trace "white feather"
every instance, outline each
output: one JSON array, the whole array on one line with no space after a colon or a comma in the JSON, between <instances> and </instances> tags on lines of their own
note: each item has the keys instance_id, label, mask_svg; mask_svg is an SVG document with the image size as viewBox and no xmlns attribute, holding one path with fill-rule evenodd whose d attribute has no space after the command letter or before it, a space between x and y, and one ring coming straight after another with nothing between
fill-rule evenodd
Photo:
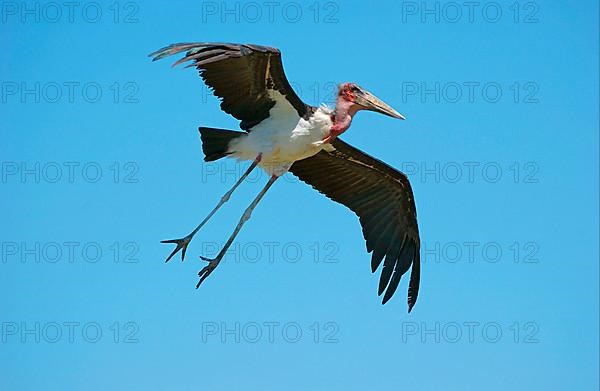
<instances>
[{"instance_id":1,"label":"white feather","mask_svg":"<svg viewBox=\"0 0 600 391\"><path fill-rule=\"evenodd\" d=\"M300 117L294 107L277 91L270 91L276 103L269 112L269 117L250 129L248 134L235 139L230 143L228 151L235 158L239 160L255 160L258 155L263 154L259 166L270 174L281 175L287 171L293 162L312 156L329 146L317 143L329 134L332 124L331 116L332 110L323 105L307 120Z\"/></svg>"}]
</instances>

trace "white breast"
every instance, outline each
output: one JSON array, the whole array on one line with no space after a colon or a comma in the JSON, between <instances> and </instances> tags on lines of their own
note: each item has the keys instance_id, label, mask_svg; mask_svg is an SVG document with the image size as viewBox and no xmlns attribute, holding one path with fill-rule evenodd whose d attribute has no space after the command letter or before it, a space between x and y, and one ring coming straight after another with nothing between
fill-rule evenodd
<instances>
[{"instance_id":1,"label":"white breast","mask_svg":"<svg viewBox=\"0 0 600 391\"><path fill-rule=\"evenodd\" d=\"M332 125L331 116L331 110L325 106L319 107L315 113L307 120L300 117L294 108L278 91L271 91L276 103L271 109L269 117L251 129L247 135L233 140L228 147L232 156L240 160L253 160L262 153L262 159L259 165L271 174L281 174L288 170L293 162L312 156L325 147L312 144L321 140L329 134Z\"/></svg>"}]
</instances>

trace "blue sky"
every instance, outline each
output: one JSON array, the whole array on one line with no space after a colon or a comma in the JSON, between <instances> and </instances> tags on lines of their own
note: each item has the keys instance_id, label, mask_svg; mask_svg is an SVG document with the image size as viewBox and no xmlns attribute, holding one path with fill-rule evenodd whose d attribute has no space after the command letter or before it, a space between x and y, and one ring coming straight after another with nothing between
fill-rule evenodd
<instances>
[{"instance_id":1,"label":"blue sky","mask_svg":"<svg viewBox=\"0 0 600 391\"><path fill-rule=\"evenodd\" d=\"M2 79L1 207L0 320L0 388L7 390L64 389L192 390L265 389L332 390L396 388L465 390L598 389L598 2L481 2L470 8L461 3L411 2L253 2L168 2L77 2L71 9L63 3L3 2L0 27L5 61L0 64ZM307 104L330 100L333 84L355 80L408 117L403 123L374 113L360 113L343 139L408 173L415 193L422 244L422 277L420 297L412 313L407 315L405 278L392 301L382 307L356 216L291 177L276 184L258 207L225 260L198 291L194 289L201 255L213 255L267 177L255 174L192 242L186 262L163 263L171 249L158 241L186 235L217 201L246 166L230 162L203 164L197 126L236 128L237 122L223 113L193 70L171 69L167 60L152 64L145 55L167 44L183 41L224 41L266 44L282 49L286 74Z\"/></svg>"}]
</instances>

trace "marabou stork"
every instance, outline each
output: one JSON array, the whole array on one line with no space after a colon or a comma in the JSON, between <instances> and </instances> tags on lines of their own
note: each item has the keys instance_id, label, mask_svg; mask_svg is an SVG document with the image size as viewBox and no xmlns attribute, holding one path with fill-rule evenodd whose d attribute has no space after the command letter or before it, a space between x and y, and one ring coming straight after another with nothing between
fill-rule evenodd
<instances>
[{"instance_id":1,"label":"marabou stork","mask_svg":"<svg viewBox=\"0 0 600 391\"><path fill-rule=\"evenodd\" d=\"M344 83L339 86L334 110L325 106L315 107L305 104L294 92L284 74L280 51L276 48L247 44L215 43L180 43L170 45L150 54L154 61L185 51L185 56L174 63L173 66L189 61L188 67L196 67L204 81L221 101L221 109L241 121L240 128L246 132L199 127L205 161L213 161L227 156L242 160L253 161L251 165L202 222L188 235L180 239L161 241L177 245L166 261L168 262L180 249L183 261L189 243L197 232L229 198L251 171L258 166L270 174L270 179L246 210L225 245L214 259L200 257L209 263L200 272L196 289L213 272L260 200L279 177L289 171L329 198L348 207L359 217L368 253L372 252L371 267L374 273L383 261L378 292L380 296L385 291L382 303L386 303L396 291L402 275L412 266L408 291L408 311L412 309L417 299L420 276L420 243L414 198L408 179L404 174L337 138L350 127L353 117L359 110L370 110L400 119L405 118L395 110L355 83Z\"/></svg>"}]
</instances>

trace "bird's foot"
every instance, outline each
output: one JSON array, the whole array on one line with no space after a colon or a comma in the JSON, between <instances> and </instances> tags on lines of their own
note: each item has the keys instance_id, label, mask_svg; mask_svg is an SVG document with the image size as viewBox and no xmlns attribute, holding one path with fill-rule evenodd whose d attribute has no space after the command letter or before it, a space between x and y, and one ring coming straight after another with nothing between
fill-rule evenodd
<instances>
[{"instance_id":1,"label":"bird's foot","mask_svg":"<svg viewBox=\"0 0 600 391\"><path fill-rule=\"evenodd\" d=\"M315 147L320 147L325 144L325 141L324 140L321 140L314 142L311 144Z\"/></svg>"},{"instance_id":2,"label":"bird's foot","mask_svg":"<svg viewBox=\"0 0 600 391\"><path fill-rule=\"evenodd\" d=\"M181 256L182 261L183 261L186 253L187 247L191 240L193 236L192 234L180 239L164 240L160 242L163 243L171 243L176 244L176 248L173 251L167 258L165 262L168 262L175 254L181 250L182 251Z\"/></svg>"},{"instance_id":3,"label":"bird's foot","mask_svg":"<svg viewBox=\"0 0 600 391\"><path fill-rule=\"evenodd\" d=\"M203 260L208 262L208 265L203 268L197 275L201 278L200 279L196 286L197 290L201 284L214 270L218 265L221 260L222 256L220 254L215 258L213 259L201 256L199 257Z\"/></svg>"}]
</instances>

